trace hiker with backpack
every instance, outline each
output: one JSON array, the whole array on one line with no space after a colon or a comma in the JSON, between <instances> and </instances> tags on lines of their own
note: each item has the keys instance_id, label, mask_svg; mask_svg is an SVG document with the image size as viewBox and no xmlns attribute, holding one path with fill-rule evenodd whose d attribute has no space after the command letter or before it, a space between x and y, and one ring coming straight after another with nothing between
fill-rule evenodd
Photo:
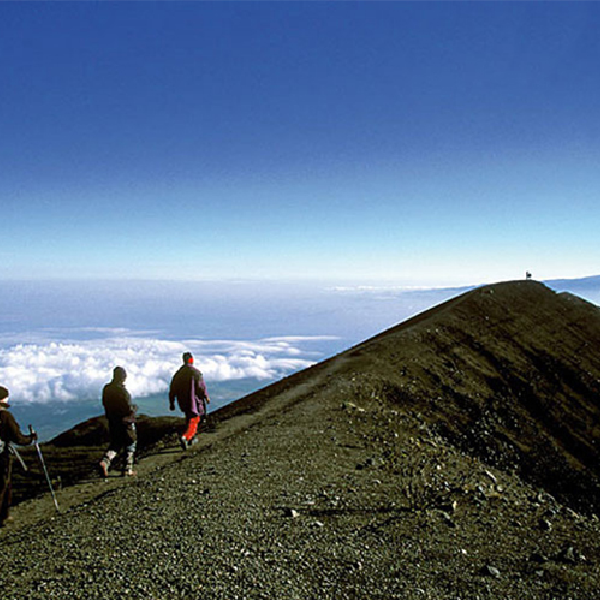
<instances>
[{"instance_id":1,"label":"hiker with backpack","mask_svg":"<svg viewBox=\"0 0 600 600\"><path fill-rule=\"evenodd\" d=\"M103 387L102 400L109 427L110 445L99 464L100 474L107 479L111 463L115 459L119 452L123 452L123 464L122 475L131 477L137 473L133 470L135 453L137 442L137 436L135 420L135 412L137 408L131 401L131 397L125 386L127 374L124 368L118 366L113 369L113 380Z\"/></svg>"},{"instance_id":2,"label":"hiker with backpack","mask_svg":"<svg viewBox=\"0 0 600 600\"><path fill-rule=\"evenodd\" d=\"M189 352L185 352L182 357L183 364L174 375L170 384L169 397L169 406L171 411L175 410L175 400L186 417L186 429L180 439L181 446L184 451L193 444L201 419L205 418L207 410L206 405L210 401L202 373L193 366L194 360L193 355Z\"/></svg>"},{"instance_id":3,"label":"hiker with backpack","mask_svg":"<svg viewBox=\"0 0 600 600\"><path fill-rule=\"evenodd\" d=\"M0 498L0 528L9 518L9 511L12 498L12 455L17 451L10 446L13 444L24 445L28 445L37 440L37 433L32 430L30 435L23 435L18 424L11 413L8 411L9 405L8 401L9 393L8 389L0 386Z\"/></svg>"}]
</instances>

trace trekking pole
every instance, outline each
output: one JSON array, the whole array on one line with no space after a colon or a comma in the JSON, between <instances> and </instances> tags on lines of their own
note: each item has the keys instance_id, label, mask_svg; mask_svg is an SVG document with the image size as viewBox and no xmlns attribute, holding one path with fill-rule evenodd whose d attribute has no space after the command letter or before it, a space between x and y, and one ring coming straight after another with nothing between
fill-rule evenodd
<instances>
[{"instance_id":1,"label":"trekking pole","mask_svg":"<svg viewBox=\"0 0 600 600\"><path fill-rule=\"evenodd\" d=\"M16 459L17 459L24 471L28 470L26 465L23 459L17 450L13 445L9 443L9 452L14 455Z\"/></svg>"},{"instance_id":2,"label":"trekking pole","mask_svg":"<svg viewBox=\"0 0 600 600\"><path fill-rule=\"evenodd\" d=\"M50 478L47 470L41 450L39 444L36 439L34 443L37 451L38 457L43 468L44 473L49 487L54 504L56 508L57 512L59 512L59 509L57 501ZM28 425L31 434L33 435L34 431L31 425Z\"/></svg>"}]
</instances>

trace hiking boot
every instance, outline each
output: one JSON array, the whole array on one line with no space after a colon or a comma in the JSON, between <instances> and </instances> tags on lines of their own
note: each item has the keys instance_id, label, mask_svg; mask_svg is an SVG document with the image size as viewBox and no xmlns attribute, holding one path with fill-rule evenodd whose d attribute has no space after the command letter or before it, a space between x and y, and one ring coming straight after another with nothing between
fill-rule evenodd
<instances>
[{"instance_id":1,"label":"hiking boot","mask_svg":"<svg viewBox=\"0 0 600 600\"><path fill-rule=\"evenodd\" d=\"M183 451L186 451L188 446L188 443L185 437L182 436L180 440L180 444Z\"/></svg>"},{"instance_id":2,"label":"hiking boot","mask_svg":"<svg viewBox=\"0 0 600 600\"><path fill-rule=\"evenodd\" d=\"M99 471L101 476L105 478L108 478L108 466L104 461L100 461L99 464Z\"/></svg>"}]
</instances>

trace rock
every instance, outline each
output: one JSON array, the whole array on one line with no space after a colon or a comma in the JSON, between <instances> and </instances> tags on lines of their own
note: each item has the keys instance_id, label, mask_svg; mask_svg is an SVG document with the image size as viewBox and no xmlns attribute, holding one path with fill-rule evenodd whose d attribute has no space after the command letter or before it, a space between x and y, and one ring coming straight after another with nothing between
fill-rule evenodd
<instances>
[{"instance_id":1,"label":"rock","mask_svg":"<svg viewBox=\"0 0 600 600\"><path fill-rule=\"evenodd\" d=\"M497 579L498 579L502 576L501 575L500 571L495 567L491 565L486 565L482 570L482 574L485 576L493 577Z\"/></svg>"},{"instance_id":2,"label":"rock","mask_svg":"<svg viewBox=\"0 0 600 600\"><path fill-rule=\"evenodd\" d=\"M586 557L578 552L573 546L566 546L559 552L557 556L557 560L564 563L571 564L576 564L579 562L585 562Z\"/></svg>"},{"instance_id":3,"label":"rock","mask_svg":"<svg viewBox=\"0 0 600 600\"><path fill-rule=\"evenodd\" d=\"M541 564L542 564L548 561L547 557L542 554L538 552L535 552L531 554L530 559L533 563L534 562Z\"/></svg>"},{"instance_id":4,"label":"rock","mask_svg":"<svg viewBox=\"0 0 600 600\"><path fill-rule=\"evenodd\" d=\"M446 512L442 512L442 517L444 521L444 523L450 527L455 528L457 526L450 515Z\"/></svg>"},{"instance_id":5,"label":"rock","mask_svg":"<svg viewBox=\"0 0 600 600\"><path fill-rule=\"evenodd\" d=\"M486 469L485 474L495 485L497 482L497 478L488 470L487 471Z\"/></svg>"}]
</instances>

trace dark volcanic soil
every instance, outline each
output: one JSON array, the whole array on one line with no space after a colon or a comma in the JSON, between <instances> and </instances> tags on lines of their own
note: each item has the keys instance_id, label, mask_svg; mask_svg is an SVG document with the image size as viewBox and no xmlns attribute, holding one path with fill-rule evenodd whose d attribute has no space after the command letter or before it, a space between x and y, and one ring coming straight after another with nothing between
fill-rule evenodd
<instances>
[{"instance_id":1,"label":"dark volcanic soil","mask_svg":"<svg viewBox=\"0 0 600 600\"><path fill-rule=\"evenodd\" d=\"M596 515L598 412L597 382L600 378L600 316L597 308L573 297L556 294L535 282L515 282L478 289L424 314L307 371L301 372L215 413L216 429L185 455L169 441L141 460L137 479L92 480L59 490L60 514L55 514L50 497L26 501L13 509L14 521L0 532L1 598L128 598L144 600L215 598L350 599L599 598L600 525Z\"/></svg>"}]
</instances>

